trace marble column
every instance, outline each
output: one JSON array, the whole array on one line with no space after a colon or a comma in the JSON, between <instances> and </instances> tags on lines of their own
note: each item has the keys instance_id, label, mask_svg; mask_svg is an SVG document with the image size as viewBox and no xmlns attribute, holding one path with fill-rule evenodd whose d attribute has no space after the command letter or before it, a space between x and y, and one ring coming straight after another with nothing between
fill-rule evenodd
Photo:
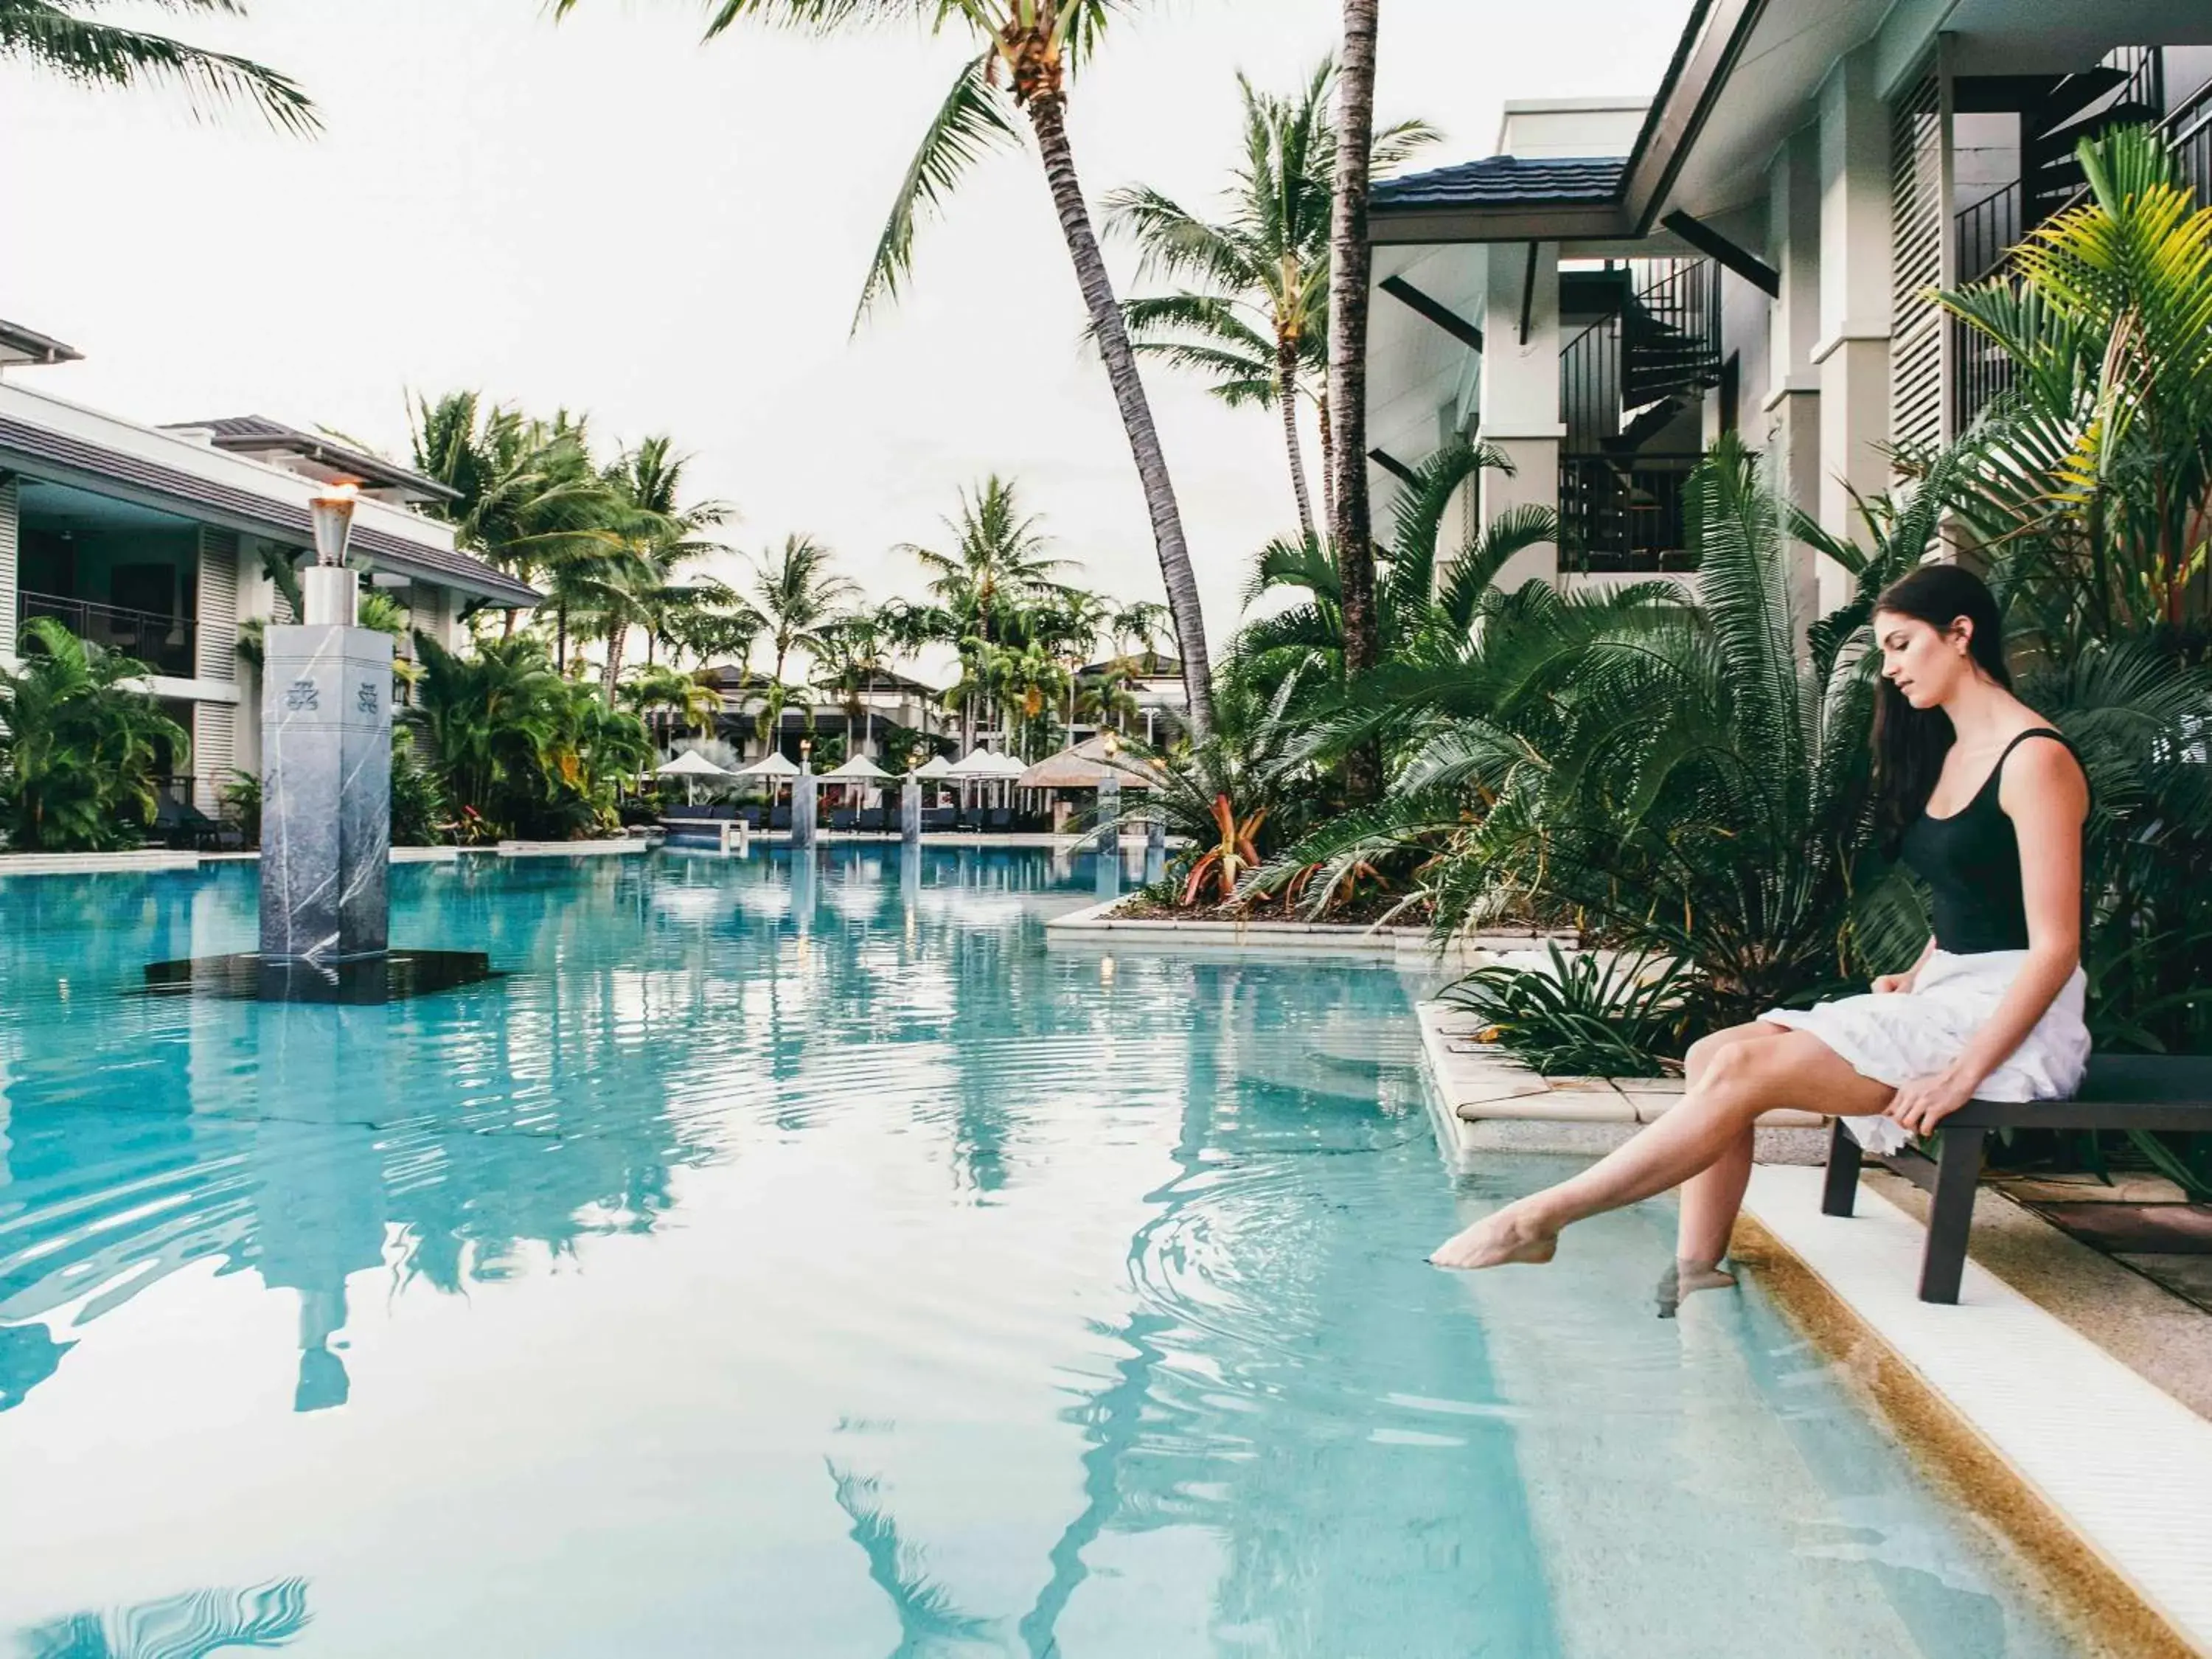
<instances>
[{"instance_id":1,"label":"marble column","mask_svg":"<svg viewBox=\"0 0 2212 1659\"><path fill-rule=\"evenodd\" d=\"M392 640L378 630L326 623L267 628L263 678L263 819L260 899L260 951L264 959L321 964L381 955L387 950Z\"/></svg>"},{"instance_id":2,"label":"marble column","mask_svg":"<svg viewBox=\"0 0 2212 1659\"><path fill-rule=\"evenodd\" d=\"M921 784L910 775L902 787L900 800L900 831L902 842L911 845L919 843L921 826L922 793Z\"/></svg>"},{"instance_id":3,"label":"marble column","mask_svg":"<svg viewBox=\"0 0 2212 1659\"><path fill-rule=\"evenodd\" d=\"M801 772L792 780L791 842L796 848L811 848L816 843L817 825L817 779L803 763Z\"/></svg>"},{"instance_id":4,"label":"marble column","mask_svg":"<svg viewBox=\"0 0 2212 1659\"><path fill-rule=\"evenodd\" d=\"M1101 856L1118 857L1119 835L1118 821L1121 810L1121 790L1120 780L1109 772L1102 781L1097 792L1097 811L1100 828L1097 832L1097 848Z\"/></svg>"}]
</instances>

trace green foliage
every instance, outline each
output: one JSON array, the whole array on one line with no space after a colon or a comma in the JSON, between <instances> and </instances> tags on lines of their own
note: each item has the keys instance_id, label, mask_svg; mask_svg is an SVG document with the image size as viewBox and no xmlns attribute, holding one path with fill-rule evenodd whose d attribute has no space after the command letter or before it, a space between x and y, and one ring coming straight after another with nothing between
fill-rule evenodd
<instances>
[{"instance_id":1,"label":"green foliage","mask_svg":"<svg viewBox=\"0 0 2212 1659\"><path fill-rule=\"evenodd\" d=\"M152 698L130 688L151 672L144 664L76 638L51 617L26 621L19 635L20 667L0 669L0 823L11 848L20 851L103 851L134 845L155 811L155 781L166 758L182 757L189 744L185 732L162 714Z\"/></svg>"},{"instance_id":2,"label":"green foliage","mask_svg":"<svg viewBox=\"0 0 2212 1659\"><path fill-rule=\"evenodd\" d=\"M393 846L416 847L437 845L446 839L444 830L453 813L436 774L416 756L415 737L404 728L393 732L390 786L390 838Z\"/></svg>"},{"instance_id":3,"label":"green foliage","mask_svg":"<svg viewBox=\"0 0 2212 1659\"><path fill-rule=\"evenodd\" d=\"M484 642L469 657L456 655L419 632L416 638L423 671L413 706L402 716L408 732L422 742L422 761L459 822L480 822L488 834L550 840L582 837L616 826L617 786L650 767L655 756L644 725L635 714L609 708L595 686L562 678L537 641L527 638Z\"/></svg>"},{"instance_id":4,"label":"green foliage","mask_svg":"<svg viewBox=\"0 0 2212 1659\"><path fill-rule=\"evenodd\" d=\"M1496 964L1479 969L1443 990L1442 999L1479 1017L1507 1049L1543 1075L1652 1077L1666 1073L1661 1057L1678 1058L1686 1046L1686 998L1691 977L1678 965L1618 956L1601 964L1594 952L1564 953L1556 943L1547 945L1549 970Z\"/></svg>"},{"instance_id":5,"label":"green foliage","mask_svg":"<svg viewBox=\"0 0 2212 1659\"><path fill-rule=\"evenodd\" d=\"M179 86L198 108L220 108L240 100L254 106L277 129L304 136L315 132L321 124L311 101L298 84L282 73L238 56L196 47L166 35L125 27L84 15L97 10L100 0L0 0L0 59L17 59L84 87L129 88L152 82ZM168 9L217 14L240 10L238 0L164 0Z\"/></svg>"},{"instance_id":6,"label":"green foliage","mask_svg":"<svg viewBox=\"0 0 2212 1659\"><path fill-rule=\"evenodd\" d=\"M257 773L234 769L220 789L219 797L223 816L239 828L246 847L251 849L260 845L264 796L263 778Z\"/></svg>"}]
</instances>

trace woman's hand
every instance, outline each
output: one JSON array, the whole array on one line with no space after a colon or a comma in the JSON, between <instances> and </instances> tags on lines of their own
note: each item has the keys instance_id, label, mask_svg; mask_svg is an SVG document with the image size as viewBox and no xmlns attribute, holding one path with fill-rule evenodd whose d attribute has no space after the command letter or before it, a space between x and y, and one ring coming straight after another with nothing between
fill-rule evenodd
<instances>
[{"instance_id":1,"label":"woman's hand","mask_svg":"<svg viewBox=\"0 0 2212 1659\"><path fill-rule=\"evenodd\" d=\"M1884 1114L1913 1134L1924 1135L1934 1131L1942 1121L1972 1099L1978 1080L1955 1066L1927 1077L1913 1079L1899 1088Z\"/></svg>"},{"instance_id":2,"label":"woman's hand","mask_svg":"<svg viewBox=\"0 0 2212 1659\"><path fill-rule=\"evenodd\" d=\"M1871 981L1871 989L1876 994L1909 994L1913 988L1915 974L1911 972L1902 974L1882 975Z\"/></svg>"}]
</instances>

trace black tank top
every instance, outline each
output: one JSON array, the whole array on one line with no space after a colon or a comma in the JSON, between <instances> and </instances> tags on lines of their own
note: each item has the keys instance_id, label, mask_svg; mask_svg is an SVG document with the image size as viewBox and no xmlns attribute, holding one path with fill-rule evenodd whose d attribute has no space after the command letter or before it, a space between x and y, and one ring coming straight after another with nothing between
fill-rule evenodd
<instances>
[{"instance_id":1,"label":"black tank top","mask_svg":"<svg viewBox=\"0 0 2212 1659\"><path fill-rule=\"evenodd\" d=\"M1940 949L1955 955L2027 949L2029 944L2018 842L2014 826L2000 805L2001 780L2007 757L2023 742L2040 736L2070 745L2061 733L2049 727L2021 732L2005 747L1977 794L1957 813L1938 818L1924 812L1906 829L1900 844L1901 859L1929 886L1935 940Z\"/></svg>"}]
</instances>

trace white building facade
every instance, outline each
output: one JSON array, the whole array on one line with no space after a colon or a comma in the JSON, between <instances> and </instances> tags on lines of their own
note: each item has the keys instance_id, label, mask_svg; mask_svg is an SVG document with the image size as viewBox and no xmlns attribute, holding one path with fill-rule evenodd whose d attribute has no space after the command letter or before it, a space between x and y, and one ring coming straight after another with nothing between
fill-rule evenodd
<instances>
[{"instance_id":1,"label":"white building facade","mask_svg":"<svg viewBox=\"0 0 2212 1659\"><path fill-rule=\"evenodd\" d=\"M1690 568L1681 486L1696 458L1724 430L1741 433L1796 501L1836 533L1856 533L1852 500L1893 483L1888 445L1936 445L1960 434L2005 383L2005 364L1927 297L1990 273L2009 246L2078 196L2075 140L2122 123L2154 124L2176 146L2203 201L2212 200L2212 6L2203 0L2115 0L2065 7L2033 0L1698 0L1666 80L1653 97L1509 104L1496 155L1378 185L1372 217L1376 286L1369 374L1370 457L1382 497L1443 443L1464 435L1494 444L1515 470L1487 472L1467 494L1467 530L1524 501L1559 509L1560 544L1523 553L1503 579L1586 583ZM1841 599L1844 577L1804 551L1802 598L1808 608Z\"/></svg>"},{"instance_id":2,"label":"white building facade","mask_svg":"<svg viewBox=\"0 0 2212 1659\"><path fill-rule=\"evenodd\" d=\"M528 607L539 597L531 588L454 547L451 527L414 510L443 494L437 484L343 444L252 416L168 428L149 427L64 401L8 379L0 380L0 659L15 666L21 623L45 616L76 635L148 663L149 690L191 738L190 752L173 757L169 792L211 813L233 774L259 769L259 687L254 665L239 651L245 624L291 620L275 572L309 558L308 501L325 483L345 478L362 486L349 557L366 582L404 607L410 627L456 648L466 637L464 618L472 607ZM27 331L0 323L0 368L64 361L76 353Z\"/></svg>"}]
</instances>

